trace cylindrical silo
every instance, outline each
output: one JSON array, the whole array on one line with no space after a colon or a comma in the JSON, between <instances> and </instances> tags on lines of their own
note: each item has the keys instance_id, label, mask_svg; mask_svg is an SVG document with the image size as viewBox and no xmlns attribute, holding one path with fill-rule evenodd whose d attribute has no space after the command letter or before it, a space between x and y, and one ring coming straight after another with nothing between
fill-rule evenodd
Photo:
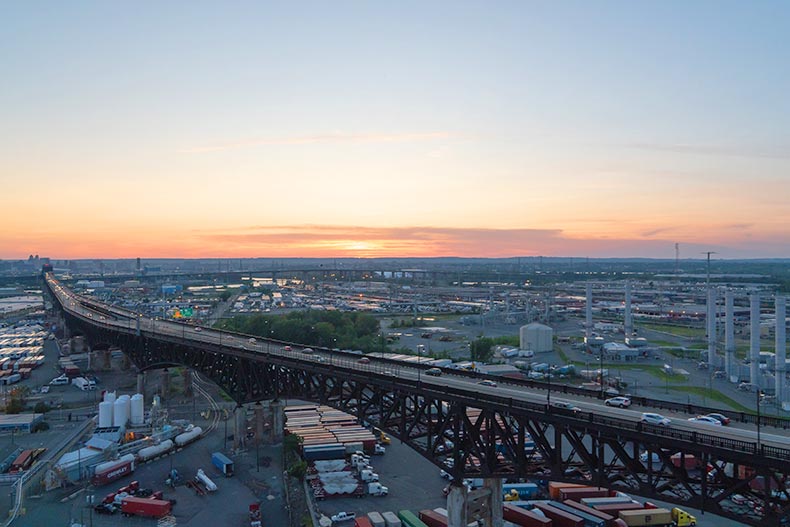
<instances>
[{"instance_id":1,"label":"cylindrical silo","mask_svg":"<svg viewBox=\"0 0 790 527\"><path fill-rule=\"evenodd\" d=\"M130 417L130 399L128 395L122 395L114 402L114 411L113 426L125 426Z\"/></svg>"},{"instance_id":2,"label":"cylindrical silo","mask_svg":"<svg viewBox=\"0 0 790 527\"><path fill-rule=\"evenodd\" d=\"M112 427L113 425L114 403L106 401L99 403L99 422L98 424L99 428L103 428Z\"/></svg>"},{"instance_id":3,"label":"cylindrical silo","mask_svg":"<svg viewBox=\"0 0 790 527\"><path fill-rule=\"evenodd\" d=\"M105 392L104 396L104 400L105 402L114 403L116 400L116 395L115 391L111 392L107 391L109 392Z\"/></svg>"},{"instance_id":4,"label":"cylindrical silo","mask_svg":"<svg viewBox=\"0 0 790 527\"><path fill-rule=\"evenodd\" d=\"M144 418L144 396L138 393L131 397L131 412L130 416L132 425L139 425L143 424Z\"/></svg>"}]
</instances>

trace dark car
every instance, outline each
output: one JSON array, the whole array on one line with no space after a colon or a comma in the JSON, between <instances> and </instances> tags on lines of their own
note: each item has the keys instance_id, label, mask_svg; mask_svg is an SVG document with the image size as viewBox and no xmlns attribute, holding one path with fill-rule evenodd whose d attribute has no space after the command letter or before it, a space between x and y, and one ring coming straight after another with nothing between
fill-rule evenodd
<instances>
[{"instance_id":1,"label":"dark car","mask_svg":"<svg viewBox=\"0 0 790 527\"><path fill-rule=\"evenodd\" d=\"M425 371L425 375L432 376L441 376L442 372L443 371L439 368L430 368Z\"/></svg>"},{"instance_id":2,"label":"dark car","mask_svg":"<svg viewBox=\"0 0 790 527\"><path fill-rule=\"evenodd\" d=\"M706 415L708 416L706 417L710 417L717 420L723 425L728 425L730 422L730 418L729 418L722 414L718 413L711 413Z\"/></svg>"}]
</instances>

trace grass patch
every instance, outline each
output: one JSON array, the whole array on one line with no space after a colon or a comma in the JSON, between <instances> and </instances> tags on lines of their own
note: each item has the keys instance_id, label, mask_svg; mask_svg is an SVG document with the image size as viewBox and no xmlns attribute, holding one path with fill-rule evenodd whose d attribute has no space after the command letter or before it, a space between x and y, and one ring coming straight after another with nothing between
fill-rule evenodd
<instances>
[{"instance_id":1,"label":"grass patch","mask_svg":"<svg viewBox=\"0 0 790 527\"><path fill-rule=\"evenodd\" d=\"M710 400L722 403L737 411L752 413L756 413L754 410L749 408L725 395L716 390L704 387L694 386L683 386L669 385L670 389L686 393L693 394L704 397Z\"/></svg>"},{"instance_id":2,"label":"grass patch","mask_svg":"<svg viewBox=\"0 0 790 527\"><path fill-rule=\"evenodd\" d=\"M570 361L567 356L563 350L559 345L555 345L554 348L555 351L563 362L563 363L567 364L572 363L576 365L577 365L581 364L576 361Z\"/></svg>"},{"instance_id":3,"label":"grass patch","mask_svg":"<svg viewBox=\"0 0 790 527\"><path fill-rule=\"evenodd\" d=\"M687 338L705 338L705 333L704 329L681 326L677 326L665 324L642 324L640 325L646 329L663 332Z\"/></svg>"}]
</instances>

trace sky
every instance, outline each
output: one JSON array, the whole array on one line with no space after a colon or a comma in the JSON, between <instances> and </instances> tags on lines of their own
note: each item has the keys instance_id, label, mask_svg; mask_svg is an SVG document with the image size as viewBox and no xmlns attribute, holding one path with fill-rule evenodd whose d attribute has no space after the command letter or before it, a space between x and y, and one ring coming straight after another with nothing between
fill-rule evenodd
<instances>
[{"instance_id":1,"label":"sky","mask_svg":"<svg viewBox=\"0 0 790 527\"><path fill-rule=\"evenodd\" d=\"M674 258L676 242L684 259L714 249L720 258L790 257L790 2L695 1L337 2L5 2L0 13L0 259L26 258L31 253L55 258L194 257L561 256Z\"/></svg>"}]
</instances>

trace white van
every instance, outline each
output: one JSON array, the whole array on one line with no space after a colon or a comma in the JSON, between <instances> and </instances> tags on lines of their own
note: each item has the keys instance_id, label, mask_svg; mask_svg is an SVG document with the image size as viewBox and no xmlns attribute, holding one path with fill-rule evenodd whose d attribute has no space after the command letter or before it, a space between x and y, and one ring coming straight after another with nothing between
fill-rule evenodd
<instances>
[{"instance_id":1,"label":"white van","mask_svg":"<svg viewBox=\"0 0 790 527\"><path fill-rule=\"evenodd\" d=\"M65 375L62 375L50 381L49 384L54 386L55 385L68 385L70 382L69 378Z\"/></svg>"}]
</instances>

